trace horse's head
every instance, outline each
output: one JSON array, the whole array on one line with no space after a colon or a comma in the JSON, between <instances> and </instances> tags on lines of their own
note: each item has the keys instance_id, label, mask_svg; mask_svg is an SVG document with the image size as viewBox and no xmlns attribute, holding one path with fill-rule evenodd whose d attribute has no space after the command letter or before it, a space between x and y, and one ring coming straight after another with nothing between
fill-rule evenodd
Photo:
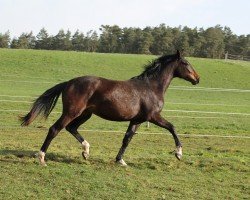
<instances>
[{"instance_id":1,"label":"horse's head","mask_svg":"<svg viewBox=\"0 0 250 200\"><path fill-rule=\"evenodd\" d=\"M199 82L200 77L199 76L196 72L192 66L186 59L181 56L181 54L179 50L177 50L177 55L176 53L177 59L177 66L174 72L174 76L177 77L184 79L190 82L194 85L198 84Z\"/></svg>"}]
</instances>

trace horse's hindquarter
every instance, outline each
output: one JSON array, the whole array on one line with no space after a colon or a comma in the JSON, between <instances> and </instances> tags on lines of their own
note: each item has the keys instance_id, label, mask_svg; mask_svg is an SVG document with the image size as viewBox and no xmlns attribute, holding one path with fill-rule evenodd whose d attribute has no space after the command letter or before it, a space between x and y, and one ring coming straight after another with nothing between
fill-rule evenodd
<instances>
[{"instance_id":1,"label":"horse's hindquarter","mask_svg":"<svg viewBox=\"0 0 250 200\"><path fill-rule=\"evenodd\" d=\"M140 115L141 109L141 93L137 85L130 81L116 81L104 79L100 79L100 83L93 94L88 103L93 108L93 113L105 119L116 121L125 121L132 120L136 118Z\"/></svg>"}]
</instances>

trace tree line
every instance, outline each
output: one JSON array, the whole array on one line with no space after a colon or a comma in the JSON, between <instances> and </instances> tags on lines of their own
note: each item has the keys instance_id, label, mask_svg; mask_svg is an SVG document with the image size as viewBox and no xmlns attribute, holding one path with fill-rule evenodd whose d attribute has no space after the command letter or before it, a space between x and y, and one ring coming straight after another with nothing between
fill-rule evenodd
<instances>
[{"instance_id":1,"label":"tree line","mask_svg":"<svg viewBox=\"0 0 250 200\"><path fill-rule=\"evenodd\" d=\"M205 29L201 28L190 28L186 26L182 27L181 26L172 28L163 24L155 27L137 28L128 27L122 28L116 25L102 25L99 30L99 34L95 31L90 31L85 34L78 30L73 34L68 29L67 31L61 30L55 35L49 35L48 31L43 27L35 37L33 32L27 33L22 33L19 37L11 39L9 30L5 33L0 33L0 48L27 49L37 49L75 51L111 53L149 54L159 55L166 54L170 54L176 51L176 49L184 49L186 56L213 58L223 58L226 51L232 54L240 54L246 56L250 56L250 34L246 35L237 35L233 33L229 27L222 27L219 25Z\"/></svg>"}]
</instances>

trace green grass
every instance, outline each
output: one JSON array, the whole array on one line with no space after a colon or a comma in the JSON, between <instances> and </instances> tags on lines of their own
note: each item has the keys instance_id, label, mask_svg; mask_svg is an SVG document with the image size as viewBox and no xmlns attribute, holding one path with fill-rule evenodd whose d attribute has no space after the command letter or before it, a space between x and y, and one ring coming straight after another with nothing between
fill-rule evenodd
<instances>
[{"instance_id":1,"label":"green grass","mask_svg":"<svg viewBox=\"0 0 250 200\"><path fill-rule=\"evenodd\" d=\"M26 113L30 107L29 101L57 83L77 76L92 75L121 80L127 79L140 73L143 65L155 57L142 55L100 54L91 53L0 49L0 132L1 136L0 145L0 199L132 199L250 199L249 190L250 181L249 160L250 146L249 139L239 138L193 137L189 134L248 136L250 131L249 115L231 114L224 113L235 113L250 114L250 94L246 90L250 90L250 62L229 61L194 58L188 58L201 77L201 83L196 87L182 80L174 80L166 95L165 110L185 110L190 111L221 112L221 114L203 113L163 112L164 116L175 125L178 132L184 134L180 138L184 147L183 161L177 161L173 155L174 145L173 139L168 132L152 125L148 129L144 123L140 128L139 133L133 139L124 157L130 167L124 168L115 165L114 159L119 148L128 123L109 122L93 116L85 125L81 127L81 132L91 145L91 157L87 162L82 159L80 146L74 138L65 131L61 132L51 145L46 156L48 167L44 168L38 165L37 160L34 155L39 149L46 135L48 128L58 117L60 113L52 113L47 121L37 120L30 127L21 128L17 120L18 116ZM245 91L237 92L198 90L177 90L176 86L187 86L193 89L198 87L240 89ZM143 133L160 133L166 132L166 135L151 135ZM60 101L54 111L61 112ZM112 132L101 132L104 130Z\"/></svg>"}]
</instances>

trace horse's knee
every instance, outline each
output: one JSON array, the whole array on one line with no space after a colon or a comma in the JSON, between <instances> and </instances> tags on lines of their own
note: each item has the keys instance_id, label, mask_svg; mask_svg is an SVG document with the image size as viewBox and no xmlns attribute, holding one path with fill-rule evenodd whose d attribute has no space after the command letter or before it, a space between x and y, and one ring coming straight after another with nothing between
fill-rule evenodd
<instances>
[{"instance_id":1,"label":"horse's knee","mask_svg":"<svg viewBox=\"0 0 250 200\"><path fill-rule=\"evenodd\" d=\"M56 134L57 135L59 131L56 127L53 126L49 128L49 132L48 135L52 140L55 136L56 138Z\"/></svg>"}]
</instances>

